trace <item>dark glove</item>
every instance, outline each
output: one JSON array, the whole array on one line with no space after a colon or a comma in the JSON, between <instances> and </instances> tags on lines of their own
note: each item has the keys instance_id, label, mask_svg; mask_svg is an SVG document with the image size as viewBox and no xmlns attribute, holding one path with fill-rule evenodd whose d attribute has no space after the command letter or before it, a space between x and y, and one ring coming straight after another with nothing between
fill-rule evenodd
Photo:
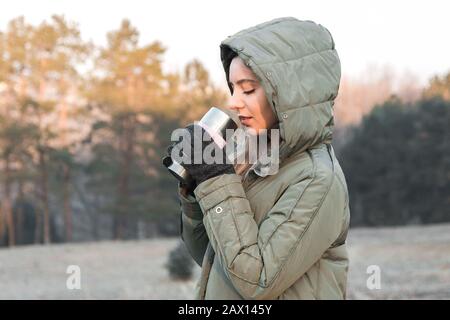
<instances>
[{"instance_id":1,"label":"dark glove","mask_svg":"<svg viewBox=\"0 0 450 320\"><path fill-rule=\"evenodd\" d=\"M195 182L194 188L201 183L211 178L224 174L231 174L235 173L233 165L226 163L226 157L225 150L221 150L215 143L204 129L197 125L190 125L185 128L187 132L183 139L188 139L187 143L185 142L178 142L171 145L168 150L169 156L174 147L181 148L187 148L190 150L184 150L184 154L190 154L190 158L186 159L180 163L188 172ZM220 160L210 164L205 163L204 152L207 147L209 152L206 154L211 154L215 159ZM198 143L201 145L194 148L194 143ZM193 163L196 159L201 161L201 163ZM215 152L219 152L217 157L215 156Z\"/></svg>"}]
</instances>

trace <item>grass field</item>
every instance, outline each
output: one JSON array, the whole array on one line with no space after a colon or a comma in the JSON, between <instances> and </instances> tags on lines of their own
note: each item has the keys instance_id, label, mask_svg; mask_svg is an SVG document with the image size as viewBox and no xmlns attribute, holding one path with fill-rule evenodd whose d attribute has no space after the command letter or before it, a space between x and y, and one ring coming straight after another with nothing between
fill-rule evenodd
<instances>
[{"instance_id":1,"label":"grass field","mask_svg":"<svg viewBox=\"0 0 450 320\"><path fill-rule=\"evenodd\" d=\"M140 241L83 243L43 246L30 246L0 249L0 299L192 299L193 289L201 268L195 267L193 280L187 281L172 281L164 267L169 251L176 246L178 240L172 238ZM349 232L348 245L351 262L348 283L348 299L450 299L450 223L430 226L368 229L364 228L353 229ZM81 272L81 290L67 290L66 281L69 276L66 272L68 265L79 265ZM366 283L369 275L366 268L371 265L379 266L381 289L368 290Z\"/></svg>"}]
</instances>

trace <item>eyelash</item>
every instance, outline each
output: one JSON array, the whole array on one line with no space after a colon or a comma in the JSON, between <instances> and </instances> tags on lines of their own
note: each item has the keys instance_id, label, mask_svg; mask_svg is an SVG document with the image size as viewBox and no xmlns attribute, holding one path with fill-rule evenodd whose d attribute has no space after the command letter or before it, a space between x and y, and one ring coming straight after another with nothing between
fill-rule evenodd
<instances>
[{"instance_id":1,"label":"eyelash","mask_svg":"<svg viewBox=\"0 0 450 320\"><path fill-rule=\"evenodd\" d=\"M254 89L251 90L242 92L245 94L248 95L254 92L256 90Z\"/></svg>"}]
</instances>

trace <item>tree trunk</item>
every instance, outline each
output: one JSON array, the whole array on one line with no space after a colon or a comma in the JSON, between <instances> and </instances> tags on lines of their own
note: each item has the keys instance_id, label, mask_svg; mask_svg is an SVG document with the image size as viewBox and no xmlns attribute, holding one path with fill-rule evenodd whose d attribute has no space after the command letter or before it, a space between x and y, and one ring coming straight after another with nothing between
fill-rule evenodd
<instances>
[{"instance_id":1,"label":"tree trunk","mask_svg":"<svg viewBox=\"0 0 450 320\"><path fill-rule=\"evenodd\" d=\"M23 208L24 204L24 200L23 181L19 179L18 190L18 195L17 202L18 204L16 214L16 243L22 244L25 242L24 239L24 231L27 232L27 230L24 230L24 224L23 226L24 216Z\"/></svg>"},{"instance_id":2,"label":"tree trunk","mask_svg":"<svg viewBox=\"0 0 450 320\"><path fill-rule=\"evenodd\" d=\"M11 190L11 183L10 178L11 174L10 169L10 160L8 155L5 162L5 184L4 186L5 190L5 194L2 211L4 216L8 232L8 246L15 246L15 232L13 215L12 211Z\"/></svg>"},{"instance_id":3,"label":"tree trunk","mask_svg":"<svg viewBox=\"0 0 450 320\"><path fill-rule=\"evenodd\" d=\"M134 145L134 131L135 129L134 114L132 115L128 115L124 120L124 128L119 147L119 151L122 153L121 157L122 159L120 168L121 168L118 187L117 191L118 193L117 197L118 201L118 211L115 217L114 223L115 231L115 239L122 239L124 236L124 231L126 230L127 222L126 218L129 213L129 188L130 174L133 157Z\"/></svg>"},{"instance_id":4,"label":"tree trunk","mask_svg":"<svg viewBox=\"0 0 450 320\"><path fill-rule=\"evenodd\" d=\"M34 243L38 244L41 243L42 239L42 212L38 207L35 211L35 224L34 239ZM42 191L37 190L36 192L35 190L35 194L37 194L37 198L42 200ZM36 180L36 185L40 185L39 178L37 182Z\"/></svg>"},{"instance_id":5,"label":"tree trunk","mask_svg":"<svg viewBox=\"0 0 450 320\"><path fill-rule=\"evenodd\" d=\"M5 230L4 219L5 221L3 211L1 205L0 207L0 245L1 245L3 237Z\"/></svg>"},{"instance_id":6,"label":"tree trunk","mask_svg":"<svg viewBox=\"0 0 450 320\"><path fill-rule=\"evenodd\" d=\"M65 232L65 238L66 242L72 241L72 218L71 197L70 182L71 176L71 172L69 164L64 164L63 169L64 178L63 183L63 192L64 210Z\"/></svg>"},{"instance_id":7,"label":"tree trunk","mask_svg":"<svg viewBox=\"0 0 450 320\"><path fill-rule=\"evenodd\" d=\"M49 208L48 189L48 177L46 157L45 151L40 147L39 154L40 161L41 177L41 191L43 214L43 229L44 233L43 236L44 244L48 244L51 242L50 231L50 212Z\"/></svg>"}]
</instances>

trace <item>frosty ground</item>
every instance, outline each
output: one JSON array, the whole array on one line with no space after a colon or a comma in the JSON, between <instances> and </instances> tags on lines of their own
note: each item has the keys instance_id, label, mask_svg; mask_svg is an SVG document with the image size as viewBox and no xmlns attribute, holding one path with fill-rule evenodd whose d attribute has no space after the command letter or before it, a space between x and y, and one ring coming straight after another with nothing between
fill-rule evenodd
<instances>
[{"instance_id":1,"label":"frosty ground","mask_svg":"<svg viewBox=\"0 0 450 320\"><path fill-rule=\"evenodd\" d=\"M191 299L195 283L199 275L200 268L196 265L192 281L172 281L164 267L169 253L177 244L178 238L139 241L82 243L44 246L29 246L0 249L0 299ZM367 228L350 229L348 239L348 249L351 260L348 283L348 299L450 299L450 224L438 225L371 229ZM81 290L67 290L66 281L69 276L66 272L68 265L78 265L81 271ZM367 279L372 275L367 273L367 268L374 264L380 268L381 288L370 290L367 286Z\"/></svg>"}]
</instances>

